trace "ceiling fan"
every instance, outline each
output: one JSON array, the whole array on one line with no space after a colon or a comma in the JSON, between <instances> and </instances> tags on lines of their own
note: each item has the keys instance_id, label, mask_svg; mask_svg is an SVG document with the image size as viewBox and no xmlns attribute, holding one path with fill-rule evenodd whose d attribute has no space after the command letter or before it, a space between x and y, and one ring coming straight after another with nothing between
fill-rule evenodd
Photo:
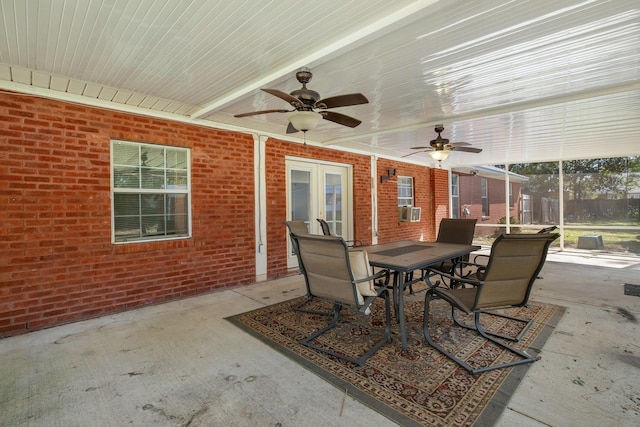
<instances>
[{"instance_id":1,"label":"ceiling fan","mask_svg":"<svg viewBox=\"0 0 640 427\"><path fill-rule=\"evenodd\" d=\"M262 114L275 113L287 113L289 124L285 133L305 132L314 128L321 118L335 123L353 128L359 125L361 121L352 117L339 113L327 110L335 108L369 103L367 98L360 93L355 93L322 98L319 93L305 87L312 77L310 69L305 67L296 72L296 78L302 85L301 89L295 90L288 94L276 89L263 88L262 90L287 102L292 106L294 110L278 109L264 110L233 115L236 117L244 117Z\"/></svg>"},{"instance_id":2,"label":"ceiling fan","mask_svg":"<svg viewBox=\"0 0 640 427\"><path fill-rule=\"evenodd\" d=\"M401 157L407 157L422 152L427 152L434 160L441 161L447 158L451 151L458 151L476 153L480 153L482 149L471 147L469 143L463 142L449 142L449 139L443 138L441 137L441 133L444 129L443 124L437 124L434 129L438 136L434 139L430 141L430 147L424 146L411 147L411 149L422 150Z\"/></svg>"}]
</instances>

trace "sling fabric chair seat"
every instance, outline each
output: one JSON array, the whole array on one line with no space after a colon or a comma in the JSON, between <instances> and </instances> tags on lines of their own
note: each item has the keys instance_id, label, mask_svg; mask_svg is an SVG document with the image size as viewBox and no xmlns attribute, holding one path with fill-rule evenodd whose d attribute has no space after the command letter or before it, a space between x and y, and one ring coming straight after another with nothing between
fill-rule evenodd
<instances>
[{"instance_id":1,"label":"sling fabric chair seat","mask_svg":"<svg viewBox=\"0 0 640 427\"><path fill-rule=\"evenodd\" d=\"M332 319L328 325L299 341L303 345L359 365L363 364L383 345L391 341L391 318L389 293L387 287L390 275L388 270L381 270L374 275L365 250L350 250L342 237L318 235L299 235L291 234L292 239L296 242L301 268L305 275L311 297L325 300L333 304L331 311ZM352 309L364 315L370 315L370 306L378 298L383 298L385 305L385 326L380 339L374 343L361 355L347 355L322 346L317 339L322 335L338 326L341 309L346 308Z\"/></svg>"},{"instance_id":2,"label":"sling fabric chair seat","mask_svg":"<svg viewBox=\"0 0 640 427\"><path fill-rule=\"evenodd\" d=\"M477 219L464 219L442 218L440 223L436 242L447 243L471 245L473 241ZM461 265L459 260L447 260L438 264L430 266L424 270L422 276L429 285L430 277L429 270L434 271L439 271L453 274L456 267ZM469 255L465 255L461 260L465 262L469 260ZM460 274L462 274L462 270L460 267ZM412 293L414 289L410 289Z\"/></svg>"},{"instance_id":3,"label":"sling fabric chair seat","mask_svg":"<svg viewBox=\"0 0 640 427\"><path fill-rule=\"evenodd\" d=\"M508 316L487 310L526 306L528 301L532 286L544 264L550 245L560 234L503 234L494 241L487 266L479 266L481 274L476 273L465 276L434 270L432 274L437 274L453 283L472 286L468 287L435 286L428 289L425 296L423 331L426 340L432 346L473 374L520 364L533 362L538 359L524 351L514 348L495 338L496 336L514 341L519 339L529 327L532 321ZM434 341L429 331L430 302L437 298L442 299L451 305L451 314L455 324L468 329L476 330L480 336L521 357L511 362L474 368L465 360L448 351ZM480 315L495 315L526 323L517 338L487 332L481 327ZM462 323L455 316L456 309L468 314L473 314L474 326L469 326Z\"/></svg>"},{"instance_id":4,"label":"sling fabric chair seat","mask_svg":"<svg viewBox=\"0 0 640 427\"><path fill-rule=\"evenodd\" d=\"M437 242L472 245L477 219L463 219L443 218L440 223L438 233L436 240ZM430 268L436 268L440 271L448 272L452 273L452 269L455 267L454 260L448 260L437 266L430 266ZM468 254L462 260L468 260Z\"/></svg>"},{"instance_id":5,"label":"sling fabric chair seat","mask_svg":"<svg viewBox=\"0 0 640 427\"><path fill-rule=\"evenodd\" d=\"M548 234L558 229L558 227L554 225L543 228L536 232L536 234ZM481 254L479 254L474 256L473 260L473 264L479 264L481 259L483 260L487 260L486 263L488 261L489 257L489 255ZM543 279L543 277L539 276L538 275L537 279Z\"/></svg>"},{"instance_id":6,"label":"sling fabric chair seat","mask_svg":"<svg viewBox=\"0 0 640 427\"><path fill-rule=\"evenodd\" d=\"M303 221L297 220L295 221L285 221L284 224L288 229L294 254L298 257L297 242L291 237L293 234L298 235L305 235L309 234L308 225ZM305 300L293 308L296 311L312 314L331 315L331 312L323 312L316 310L312 310L305 308L313 298L310 292L306 276L302 270L302 266L299 261L298 268L305 278L306 291Z\"/></svg>"},{"instance_id":7,"label":"sling fabric chair seat","mask_svg":"<svg viewBox=\"0 0 640 427\"><path fill-rule=\"evenodd\" d=\"M556 230L558 227L554 225L543 228L536 232L536 234L548 234ZM484 259L488 261L489 255L481 254L479 254L474 256L473 261L474 264L478 264L480 259ZM539 280L542 277L538 277Z\"/></svg>"}]
</instances>

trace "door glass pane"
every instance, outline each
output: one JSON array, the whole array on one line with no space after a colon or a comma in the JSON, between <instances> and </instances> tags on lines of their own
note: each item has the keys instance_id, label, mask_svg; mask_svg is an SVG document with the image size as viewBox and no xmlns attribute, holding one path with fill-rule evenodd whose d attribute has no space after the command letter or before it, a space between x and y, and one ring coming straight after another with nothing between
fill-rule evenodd
<instances>
[{"instance_id":1,"label":"door glass pane","mask_svg":"<svg viewBox=\"0 0 640 427\"><path fill-rule=\"evenodd\" d=\"M310 194L311 175L309 171L296 170L292 170L290 179L291 185L291 192L290 196L291 206L290 218L294 221L304 221L309 225L311 210L311 199Z\"/></svg>"},{"instance_id":2,"label":"door glass pane","mask_svg":"<svg viewBox=\"0 0 640 427\"><path fill-rule=\"evenodd\" d=\"M325 219L329 224L331 231L337 235L342 236L342 219L343 215L342 210L342 183L340 174L326 173L325 176Z\"/></svg>"}]
</instances>

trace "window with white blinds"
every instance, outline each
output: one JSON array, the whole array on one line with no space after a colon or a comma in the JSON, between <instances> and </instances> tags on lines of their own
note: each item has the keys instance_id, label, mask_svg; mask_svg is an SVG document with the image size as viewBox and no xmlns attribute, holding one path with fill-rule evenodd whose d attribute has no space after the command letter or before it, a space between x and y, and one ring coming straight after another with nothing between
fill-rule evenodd
<instances>
[{"instance_id":1,"label":"window with white blinds","mask_svg":"<svg viewBox=\"0 0 640 427\"><path fill-rule=\"evenodd\" d=\"M157 240L190 237L190 150L185 148L112 140L111 145L112 200L112 217L113 241L117 243L146 240Z\"/></svg>"},{"instance_id":2,"label":"window with white blinds","mask_svg":"<svg viewBox=\"0 0 640 427\"><path fill-rule=\"evenodd\" d=\"M398 206L414 206L414 194L413 177L402 176L398 176L397 180L398 200Z\"/></svg>"}]
</instances>

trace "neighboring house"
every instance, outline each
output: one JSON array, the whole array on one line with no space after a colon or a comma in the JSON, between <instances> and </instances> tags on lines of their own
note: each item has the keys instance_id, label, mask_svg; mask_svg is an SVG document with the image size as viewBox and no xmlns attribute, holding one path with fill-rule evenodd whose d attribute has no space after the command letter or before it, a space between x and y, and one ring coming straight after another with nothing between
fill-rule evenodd
<instances>
[{"instance_id":1,"label":"neighboring house","mask_svg":"<svg viewBox=\"0 0 640 427\"><path fill-rule=\"evenodd\" d=\"M138 307L243 285L298 272L287 265L289 240L283 223L288 217L287 163L292 161L347 167L353 197L338 206L350 203L352 237L366 243L408 239L434 240L439 219L448 216L448 171L389 160L366 155L114 111L19 94L0 94L0 198L2 202L0 252L0 337ZM420 222L398 222L398 189L396 177L383 182L378 178L392 168L400 176L413 178L414 192L413 205L422 209Z\"/></svg>"},{"instance_id":2,"label":"neighboring house","mask_svg":"<svg viewBox=\"0 0 640 427\"><path fill-rule=\"evenodd\" d=\"M529 199L526 195L522 194L522 183L528 180L528 177L509 172L509 190L507 199L505 188L505 173L503 169L490 166L479 166L472 168L456 168L452 169L451 186L451 217L456 218L478 218L478 224L486 223L493 224L505 223L507 208L510 217L521 223L527 224L531 223Z\"/></svg>"}]
</instances>

